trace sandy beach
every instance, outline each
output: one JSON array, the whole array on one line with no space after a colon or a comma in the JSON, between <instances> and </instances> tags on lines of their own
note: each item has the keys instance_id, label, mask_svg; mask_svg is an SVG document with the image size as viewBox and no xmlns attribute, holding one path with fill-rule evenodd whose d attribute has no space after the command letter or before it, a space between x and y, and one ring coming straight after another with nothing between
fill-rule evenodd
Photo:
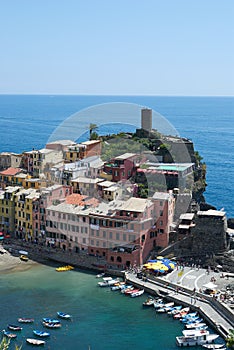
<instances>
[{"instance_id":1,"label":"sandy beach","mask_svg":"<svg viewBox=\"0 0 234 350\"><path fill-rule=\"evenodd\" d=\"M11 255L8 251L2 248L0 250L0 274L4 273L8 273L10 271L23 271L29 269L36 264L39 264L29 259L27 262L21 260L19 257Z\"/></svg>"}]
</instances>

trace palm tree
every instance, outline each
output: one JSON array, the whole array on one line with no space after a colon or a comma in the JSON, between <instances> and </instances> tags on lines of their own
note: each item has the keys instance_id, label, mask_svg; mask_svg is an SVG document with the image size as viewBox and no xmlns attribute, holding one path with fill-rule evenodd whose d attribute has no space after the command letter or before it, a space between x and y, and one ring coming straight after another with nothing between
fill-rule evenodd
<instances>
[{"instance_id":1,"label":"palm tree","mask_svg":"<svg viewBox=\"0 0 234 350\"><path fill-rule=\"evenodd\" d=\"M89 131L90 141L92 139L92 135L98 128L98 126L96 124L90 123L89 127Z\"/></svg>"},{"instance_id":2,"label":"palm tree","mask_svg":"<svg viewBox=\"0 0 234 350\"><path fill-rule=\"evenodd\" d=\"M230 349L234 349L234 329L229 329L229 333L226 339L226 346Z\"/></svg>"}]
</instances>

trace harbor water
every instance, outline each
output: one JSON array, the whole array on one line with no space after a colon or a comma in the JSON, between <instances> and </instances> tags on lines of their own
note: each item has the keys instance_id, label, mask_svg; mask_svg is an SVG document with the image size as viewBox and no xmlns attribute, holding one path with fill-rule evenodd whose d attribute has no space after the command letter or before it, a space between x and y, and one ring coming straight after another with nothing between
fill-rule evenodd
<instances>
[{"instance_id":1,"label":"harbor water","mask_svg":"<svg viewBox=\"0 0 234 350\"><path fill-rule=\"evenodd\" d=\"M72 320L61 320L62 328L48 330L51 334L50 338L46 340L45 349L68 350L84 350L88 349L97 350L116 350L123 349L146 350L161 349L170 350L177 349L175 337L181 334L183 327L181 323L164 314L157 314L153 307L143 308L142 304L148 295L144 294L137 298L131 298L122 294L118 291L112 291L108 288L102 288L97 285L99 280L95 274L86 273L75 270L64 272L56 272L55 266L37 265L28 270L24 271L1 274L0 295L1 300L0 309L0 329L6 329L8 324L18 324L17 319L21 317L35 318L33 324L22 324L23 330L17 333L17 338L11 341L10 349L14 349L15 344L23 345L23 349L29 349L33 346L26 343L26 338L33 338L33 329L43 330L42 317L57 318L57 311L61 311L72 315Z\"/></svg>"}]
</instances>

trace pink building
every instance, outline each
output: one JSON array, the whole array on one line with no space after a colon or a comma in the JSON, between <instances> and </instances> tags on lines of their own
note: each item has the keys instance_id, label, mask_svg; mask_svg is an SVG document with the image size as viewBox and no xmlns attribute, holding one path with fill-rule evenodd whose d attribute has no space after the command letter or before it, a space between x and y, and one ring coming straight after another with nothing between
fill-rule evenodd
<instances>
[{"instance_id":1,"label":"pink building","mask_svg":"<svg viewBox=\"0 0 234 350\"><path fill-rule=\"evenodd\" d=\"M131 177L132 177L136 170L135 160L136 160L137 155L132 153L126 153L122 155L117 157L116 157L109 162L105 163L104 168L104 173L112 176L112 181L116 182L129 179Z\"/></svg>"},{"instance_id":2,"label":"pink building","mask_svg":"<svg viewBox=\"0 0 234 350\"><path fill-rule=\"evenodd\" d=\"M157 192L153 195L152 200L154 202L155 220L154 229L156 240L156 245L159 247L166 247L169 242L169 234L173 229L173 223L175 203L175 199L171 190L167 193L163 192Z\"/></svg>"}]
</instances>

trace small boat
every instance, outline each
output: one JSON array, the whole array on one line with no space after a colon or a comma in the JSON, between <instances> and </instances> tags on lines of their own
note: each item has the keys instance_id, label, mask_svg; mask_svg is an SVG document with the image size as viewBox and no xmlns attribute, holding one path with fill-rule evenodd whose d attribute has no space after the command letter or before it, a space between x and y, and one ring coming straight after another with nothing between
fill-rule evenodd
<instances>
[{"instance_id":1,"label":"small boat","mask_svg":"<svg viewBox=\"0 0 234 350\"><path fill-rule=\"evenodd\" d=\"M71 315L69 314L68 314L61 312L57 312L58 317L59 317L63 319L71 319Z\"/></svg>"},{"instance_id":2,"label":"small boat","mask_svg":"<svg viewBox=\"0 0 234 350\"><path fill-rule=\"evenodd\" d=\"M40 345L44 345L46 342L43 340L36 339L32 338L28 338L26 339L27 343L28 343L30 344L39 346Z\"/></svg>"},{"instance_id":3,"label":"small boat","mask_svg":"<svg viewBox=\"0 0 234 350\"><path fill-rule=\"evenodd\" d=\"M182 305L178 305L180 306L175 306L173 307L168 311L167 312L168 315L175 315L177 313L182 309Z\"/></svg>"},{"instance_id":4,"label":"small boat","mask_svg":"<svg viewBox=\"0 0 234 350\"><path fill-rule=\"evenodd\" d=\"M125 292L129 290L133 290L134 288L134 287L130 285L128 286L127 286L120 291L122 292L120 293L125 294Z\"/></svg>"},{"instance_id":5,"label":"small boat","mask_svg":"<svg viewBox=\"0 0 234 350\"><path fill-rule=\"evenodd\" d=\"M97 273L96 278L100 278L105 276L105 272L99 274L98 275Z\"/></svg>"},{"instance_id":6,"label":"small boat","mask_svg":"<svg viewBox=\"0 0 234 350\"><path fill-rule=\"evenodd\" d=\"M195 323L185 324L185 328L187 329L191 329L195 328L204 327L206 326L206 323L198 322L193 322Z\"/></svg>"},{"instance_id":7,"label":"small boat","mask_svg":"<svg viewBox=\"0 0 234 350\"><path fill-rule=\"evenodd\" d=\"M32 318L18 318L17 322L18 321L20 323L33 323L34 321L34 319Z\"/></svg>"},{"instance_id":8,"label":"small boat","mask_svg":"<svg viewBox=\"0 0 234 350\"><path fill-rule=\"evenodd\" d=\"M194 346L206 344L211 343L220 336L216 334L210 334L209 331L205 330L191 330L186 330L188 331L183 331L183 336L178 336L176 337L176 341L177 345L181 347L184 346Z\"/></svg>"},{"instance_id":9,"label":"small boat","mask_svg":"<svg viewBox=\"0 0 234 350\"><path fill-rule=\"evenodd\" d=\"M74 267L70 265L65 265L67 266L64 266L56 268L56 271L59 272L69 271L74 269Z\"/></svg>"},{"instance_id":10,"label":"small boat","mask_svg":"<svg viewBox=\"0 0 234 350\"><path fill-rule=\"evenodd\" d=\"M195 316L197 317L187 318L189 319L185 319L181 322L184 324L191 324L195 322L200 322L198 323L203 322L203 319L199 318L199 316Z\"/></svg>"},{"instance_id":11,"label":"small boat","mask_svg":"<svg viewBox=\"0 0 234 350\"><path fill-rule=\"evenodd\" d=\"M48 318L43 318L42 320L47 323L60 323L60 320L56 319Z\"/></svg>"},{"instance_id":12,"label":"small boat","mask_svg":"<svg viewBox=\"0 0 234 350\"><path fill-rule=\"evenodd\" d=\"M146 307L150 306L154 306L154 304L156 301L154 298L150 297L149 297L141 304L145 307L146 305Z\"/></svg>"},{"instance_id":13,"label":"small boat","mask_svg":"<svg viewBox=\"0 0 234 350\"><path fill-rule=\"evenodd\" d=\"M189 311L189 307L185 307L187 308L183 308L180 312L176 313L173 317L175 319L179 319L187 315Z\"/></svg>"},{"instance_id":14,"label":"small boat","mask_svg":"<svg viewBox=\"0 0 234 350\"><path fill-rule=\"evenodd\" d=\"M15 331L21 331L22 329L23 328L17 325L9 324L8 327L8 329Z\"/></svg>"},{"instance_id":15,"label":"small boat","mask_svg":"<svg viewBox=\"0 0 234 350\"><path fill-rule=\"evenodd\" d=\"M162 307L157 308L157 309L156 311L160 313L164 313L170 310L171 310L172 306L173 308L174 302L170 302L170 303L163 304Z\"/></svg>"},{"instance_id":16,"label":"small boat","mask_svg":"<svg viewBox=\"0 0 234 350\"><path fill-rule=\"evenodd\" d=\"M60 328L62 326L61 323L56 323L58 322L55 323L51 322L47 322L43 321L42 324L43 322L43 326L45 326L45 327L53 329L54 328Z\"/></svg>"},{"instance_id":17,"label":"small boat","mask_svg":"<svg viewBox=\"0 0 234 350\"><path fill-rule=\"evenodd\" d=\"M126 295L130 295L130 294L138 292L140 289L129 289L131 290L127 290L123 293Z\"/></svg>"},{"instance_id":18,"label":"small boat","mask_svg":"<svg viewBox=\"0 0 234 350\"><path fill-rule=\"evenodd\" d=\"M205 344L201 346L207 349L219 349L221 350L226 349L224 344Z\"/></svg>"},{"instance_id":19,"label":"small boat","mask_svg":"<svg viewBox=\"0 0 234 350\"><path fill-rule=\"evenodd\" d=\"M133 297L131 298L140 296L144 293L144 289L140 290L136 292L130 294L130 296Z\"/></svg>"},{"instance_id":20,"label":"small boat","mask_svg":"<svg viewBox=\"0 0 234 350\"><path fill-rule=\"evenodd\" d=\"M11 339L15 338L18 336L16 334L9 332L5 330L2 330L3 336L4 336Z\"/></svg>"},{"instance_id":21,"label":"small boat","mask_svg":"<svg viewBox=\"0 0 234 350\"><path fill-rule=\"evenodd\" d=\"M159 299L154 303L154 307L155 309L163 307L164 305L163 299L159 298L161 299Z\"/></svg>"},{"instance_id":22,"label":"small boat","mask_svg":"<svg viewBox=\"0 0 234 350\"><path fill-rule=\"evenodd\" d=\"M29 258L28 257L28 256L22 254L21 256L20 254L20 260L27 262Z\"/></svg>"},{"instance_id":23,"label":"small boat","mask_svg":"<svg viewBox=\"0 0 234 350\"><path fill-rule=\"evenodd\" d=\"M118 283L119 283L119 279L118 278L116 279L112 279L112 278L107 280L106 277L105 279L104 277L102 282L98 282L98 286L103 287L110 287Z\"/></svg>"},{"instance_id":24,"label":"small boat","mask_svg":"<svg viewBox=\"0 0 234 350\"><path fill-rule=\"evenodd\" d=\"M43 337L49 337L50 335L50 333L48 332L37 330L33 330L33 332L36 336Z\"/></svg>"}]
</instances>

